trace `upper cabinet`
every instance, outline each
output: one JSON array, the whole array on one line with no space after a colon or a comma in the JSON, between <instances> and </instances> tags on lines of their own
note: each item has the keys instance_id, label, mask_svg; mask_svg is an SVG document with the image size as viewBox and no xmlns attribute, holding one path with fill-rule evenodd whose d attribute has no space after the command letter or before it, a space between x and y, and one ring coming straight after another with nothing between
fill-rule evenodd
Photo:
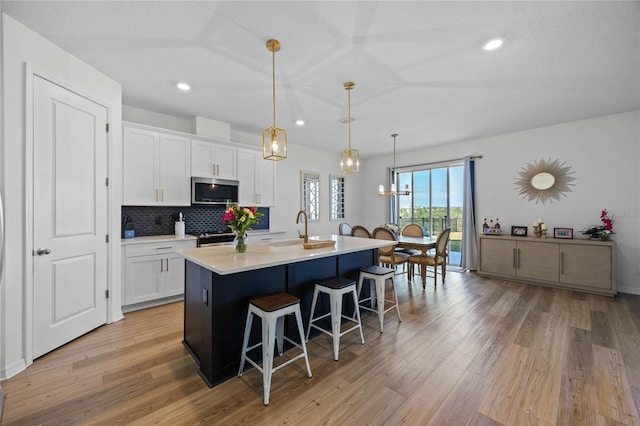
<instances>
[{"instance_id":1,"label":"upper cabinet","mask_svg":"<svg viewBox=\"0 0 640 426\"><path fill-rule=\"evenodd\" d=\"M262 158L261 150L237 148L237 157L239 188L239 203L242 205L254 205L260 207L267 207L275 205L275 193L276 163Z\"/></svg>"},{"instance_id":2,"label":"upper cabinet","mask_svg":"<svg viewBox=\"0 0 640 426\"><path fill-rule=\"evenodd\" d=\"M224 179L237 180L236 165L237 148L233 146L215 143L203 140L191 138L191 176L202 177L214 177Z\"/></svg>"},{"instance_id":3,"label":"upper cabinet","mask_svg":"<svg viewBox=\"0 0 640 426\"><path fill-rule=\"evenodd\" d=\"M123 128L123 205L166 205L177 206L190 205L190 138L134 127L124 126Z\"/></svg>"}]
</instances>

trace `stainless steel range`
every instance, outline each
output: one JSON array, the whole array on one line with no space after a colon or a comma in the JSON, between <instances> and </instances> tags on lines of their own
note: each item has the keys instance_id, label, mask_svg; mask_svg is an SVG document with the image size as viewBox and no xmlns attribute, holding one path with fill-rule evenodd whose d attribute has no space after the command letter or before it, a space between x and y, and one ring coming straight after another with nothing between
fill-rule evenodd
<instances>
[{"instance_id":1,"label":"stainless steel range","mask_svg":"<svg viewBox=\"0 0 640 426\"><path fill-rule=\"evenodd\" d=\"M228 230L219 230L217 231L205 231L190 233L197 237L197 247L202 247L225 244L229 244L234 241L235 235Z\"/></svg>"}]
</instances>

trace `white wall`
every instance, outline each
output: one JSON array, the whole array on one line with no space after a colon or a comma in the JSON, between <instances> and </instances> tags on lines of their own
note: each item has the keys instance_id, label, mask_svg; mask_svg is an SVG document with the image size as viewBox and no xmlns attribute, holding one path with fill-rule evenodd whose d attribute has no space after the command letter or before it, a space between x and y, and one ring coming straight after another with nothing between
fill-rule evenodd
<instances>
[{"instance_id":1,"label":"white wall","mask_svg":"<svg viewBox=\"0 0 640 426\"><path fill-rule=\"evenodd\" d=\"M110 149L109 172L111 181L110 192L110 234L114 230L116 237L110 247L110 276L112 300L120 300L120 251L119 236L120 232L121 144L121 86L117 83L56 46L3 13L2 18L3 65L2 70L3 103L2 158L1 180L4 184L6 239L5 273L2 285L3 296L1 300L0 316L0 378L10 377L26 367L26 343L25 339L26 325L30 320L25 314L25 274L28 257L26 251L31 245L24 240L26 215L24 198L25 160L25 63L35 72L54 78L81 92L101 100L108 107L111 132L109 138ZM110 311L110 320L121 318L120 305Z\"/></svg>"},{"instance_id":2,"label":"white wall","mask_svg":"<svg viewBox=\"0 0 640 426\"><path fill-rule=\"evenodd\" d=\"M483 218L499 218L505 230L509 230L512 225L530 225L535 218L543 218L549 228L560 227L574 228L574 238L581 238L580 230L590 225L600 225L600 211L605 208L614 214L614 239L617 243L617 277L618 291L640 295L640 110L509 134L454 144L427 148L409 153L396 153L397 167L461 158L467 155L484 155L476 164L477 211L476 224L480 226ZM525 165L541 158L565 161L574 172L575 184L565 198L544 205L526 201L519 196L514 184L517 173ZM368 159L362 168L364 180L361 203L365 206L361 222L370 228L387 221L385 199L374 196L378 183L384 183L386 167L392 166L390 156Z\"/></svg>"}]
</instances>

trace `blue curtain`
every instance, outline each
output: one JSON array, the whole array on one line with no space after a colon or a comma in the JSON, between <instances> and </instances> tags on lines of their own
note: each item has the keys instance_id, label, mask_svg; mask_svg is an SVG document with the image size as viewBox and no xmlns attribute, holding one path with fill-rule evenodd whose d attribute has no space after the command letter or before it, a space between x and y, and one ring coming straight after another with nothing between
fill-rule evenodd
<instances>
[{"instance_id":1,"label":"blue curtain","mask_svg":"<svg viewBox=\"0 0 640 426\"><path fill-rule=\"evenodd\" d=\"M469 270L477 270L477 247L475 221L475 189L474 162L468 155L464 160L463 185L463 230L461 252L461 262L460 266L464 269Z\"/></svg>"}]
</instances>

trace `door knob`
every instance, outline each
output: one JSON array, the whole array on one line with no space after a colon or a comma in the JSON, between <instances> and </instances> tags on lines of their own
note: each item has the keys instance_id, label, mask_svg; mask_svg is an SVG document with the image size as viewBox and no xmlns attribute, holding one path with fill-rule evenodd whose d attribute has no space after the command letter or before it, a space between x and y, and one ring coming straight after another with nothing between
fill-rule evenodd
<instances>
[{"instance_id":1,"label":"door knob","mask_svg":"<svg viewBox=\"0 0 640 426\"><path fill-rule=\"evenodd\" d=\"M36 253L38 256L47 255L51 253L51 250L46 248L38 248L36 251Z\"/></svg>"}]
</instances>

